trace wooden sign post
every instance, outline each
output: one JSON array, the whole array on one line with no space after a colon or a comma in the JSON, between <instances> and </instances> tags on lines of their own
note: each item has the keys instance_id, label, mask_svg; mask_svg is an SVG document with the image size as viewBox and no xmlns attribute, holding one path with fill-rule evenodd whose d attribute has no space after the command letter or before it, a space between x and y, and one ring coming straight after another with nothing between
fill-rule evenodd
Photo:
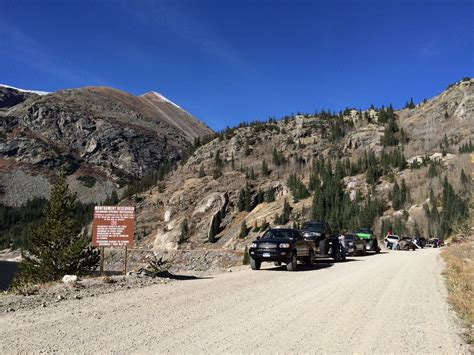
<instances>
[{"instance_id":1,"label":"wooden sign post","mask_svg":"<svg viewBox=\"0 0 474 355\"><path fill-rule=\"evenodd\" d=\"M104 273L104 252L105 247L111 247L122 246L125 248L124 263L124 274L126 274L127 270L128 247L133 246L134 229L135 219L133 206L95 206L94 211L92 238L92 244L97 247L101 247L100 272L102 276Z\"/></svg>"}]
</instances>

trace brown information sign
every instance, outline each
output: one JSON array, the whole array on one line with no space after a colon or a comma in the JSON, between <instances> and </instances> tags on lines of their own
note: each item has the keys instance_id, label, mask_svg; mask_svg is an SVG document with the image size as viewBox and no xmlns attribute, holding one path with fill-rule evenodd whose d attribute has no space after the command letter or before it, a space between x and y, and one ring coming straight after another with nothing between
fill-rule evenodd
<instances>
[{"instance_id":1,"label":"brown information sign","mask_svg":"<svg viewBox=\"0 0 474 355\"><path fill-rule=\"evenodd\" d=\"M103 247L124 246L129 247L133 246L134 226L134 206L95 206L94 211L92 242L94 246Z\"/></svg>"}]
</instances>

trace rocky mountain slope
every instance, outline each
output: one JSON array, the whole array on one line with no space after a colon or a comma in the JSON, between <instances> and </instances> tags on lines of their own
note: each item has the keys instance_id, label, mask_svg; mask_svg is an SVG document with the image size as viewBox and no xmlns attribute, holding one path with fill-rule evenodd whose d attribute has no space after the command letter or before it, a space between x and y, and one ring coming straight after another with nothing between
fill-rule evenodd
<instances>
[{"instance_id":1,"label":"rocky mountain slope","mask_svg":"<svg viewBox=\"0 0 474 355\"><path fill-rule=\"evenodd\" d=\"M367 111L346 110L342 116L328 118L326 113L288 117L281 120L246 126L226 131L207 144L198 148L185 163L168 176L163 186L153 188L121 203L136 205L138 213L136 238L138 246L131 254L132 261L145 262L145 256L150 253L164 255L187 268L202 269L225 267L241 263L244 250L262 225L275 225L277 217L283 213L285 200L292 208L287 225L297 224L310 219L314 192L302 198L296 198L287 178L294 173L308 188L315 163L323 157L335 169L339 162L355 164L370 153L374 153L380 170L382 155L401 153L412 165L404 163L401 168L392 163L395 155L389 157L389 168L369 183L370 166L347 174L342 180L344 189L354 204L365 204L368 199L381 201L381 210L372 223L379 235L383 221L401 220L408 233L418 229L427 236L429 228L423 205L429 201L431 187L435 193L440 193L442 177L447 176L459 192L458 180L462 169L469 175L472 170L468 154L459 154L459 148L474 136L474 79L460 81L436 97L413 107L394 112L396 127L390 131L389 123L381 122L387 111L375 108ZM406 184L409 196L401 208L394 208L392 192L395 184ZM242 224L245 220L249 236L241 237ZM385 143L388 133L393 134L396 143ZM430 165L436 165L436 176L429 175ZM242 208L242 198L249 200L250 208ZM424 166L419 166L418 159L426 161ZM274 198L267 198L268 191L272 191ZM356 224L357 217L352 216Z\"/></svg>"},{"instance_id":2,"label":"rocky mountain slope","mask_svg":"<svg viewBox=\"0 0 474 355\"><path fill-rule=\"evenodd\" d=\"M51 173L60 168L64 169L69 176L69 184L76 190L83 201L102 201L116 189L159 168L165 161L177 161L195 138L213 133L206 125L184 110L159 94L151 92L138 97L115 89L104 87L87 87L60 91L42 95L9 87L0 87L0 185L1 189L0 202L10 205L21 205L28 198L48 195Z\"/></svg>"},{"instance_id":3,"label":"rocky mountain slope","mask_svg":"<svg viewBox=\"0 0 474 355\"><path fill-rule=\"evenodd\" d=\"M0 108L8 108L16 105L24 101L29 98L34 97L38 95L43 95L48 93L43 92L24 90L20 89L9 86L3 85L0 84Z\"/></svg>"}]
</instances>

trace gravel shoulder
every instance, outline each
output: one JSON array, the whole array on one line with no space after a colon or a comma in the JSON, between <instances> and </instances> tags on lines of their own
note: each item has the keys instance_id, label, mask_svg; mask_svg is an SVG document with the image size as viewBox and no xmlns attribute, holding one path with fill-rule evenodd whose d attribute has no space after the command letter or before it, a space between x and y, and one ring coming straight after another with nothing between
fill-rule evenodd
<instances>
[{"instance_id":1,"label":"gravel shoulder","mask_svg":"<svg viewBox=\"0 0 474 355\"><path fill-rule=\"evenodd\" d=\"M25 352L167 352L206 353L239 352L274 353L279 352L318 353L468 353L459 336L461 329L446 301L446 290L441 273L443 265L437 249L426 249L413 252L393 252L351 259L345 263L335 265L320 263L316 267L292 273L269 265L257 273L246 268L199 279L157 284L137 289L130 289L89 298L66 300L51 307L28 309L0 314L0 353Z\"/></svg>"}]
</instances>

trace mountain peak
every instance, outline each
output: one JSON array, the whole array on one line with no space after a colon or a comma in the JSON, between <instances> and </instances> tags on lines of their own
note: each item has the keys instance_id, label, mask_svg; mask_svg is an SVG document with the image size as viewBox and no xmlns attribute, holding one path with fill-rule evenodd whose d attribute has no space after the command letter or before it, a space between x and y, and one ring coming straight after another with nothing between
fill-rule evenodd
<instances>
[{"instance_id":1,"label":"mountain peak","mask_svg":"<svg viewBox=\"0 0 474 355\"><path fill-rule=\"evenodd\" d=\"M169 103L180 109L182 109L182 108L164 96L163 95L159 93L154 91L151 91L144 94L140 95L140 97L144 97L149 99L152 100Z\"/></svg>"}]
</instances>

